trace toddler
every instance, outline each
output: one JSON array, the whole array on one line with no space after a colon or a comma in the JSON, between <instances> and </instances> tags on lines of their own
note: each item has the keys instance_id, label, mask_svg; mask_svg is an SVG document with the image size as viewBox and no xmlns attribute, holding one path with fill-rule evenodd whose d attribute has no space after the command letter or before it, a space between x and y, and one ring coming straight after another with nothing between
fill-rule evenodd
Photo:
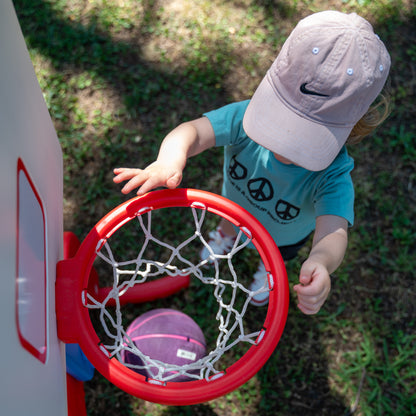
<instances>
[{"instance_id":1,"label":"toddler","mask_svg":"<svg viewBox=\"0 0 416 416\"><path fill-rule=\"evenodd\" d=\"M387 111L383 114L372 104L382 90L389 72L390 58L385 46L374 32L369 22L354 13L346 14L334 10L311 14L297 24L250 100L234 103L207 113L203 117L181 124L166 136L161 145L157 160L144 169L119 168L114 170L116 183L127 181L122 190L126 194L139 187L137 194L141 195L159 186L174 188L180 184L187 159L214 146L224 146L224 168L223 195L247 209L262 223L273 237L285 261L294 257L313 232L312 247L307 258L300 267L299 283L294 286L300 310L306 314L317 314L327 298L331 287L330 276L342 262L347 246L347 232L354 220L354 191L350 174L354 164L345 147L346 142L358 142L385 119ZM211 232L209 244L216 254L228 251L234 240L235 231L230 223L222 220L217 229ZM261 263L250 287L254 290L263 285L266 277L264 267ZM253 298L252 303L260 306L268 303L268 295L263 293Z\"/></svg>"}]
</instances>

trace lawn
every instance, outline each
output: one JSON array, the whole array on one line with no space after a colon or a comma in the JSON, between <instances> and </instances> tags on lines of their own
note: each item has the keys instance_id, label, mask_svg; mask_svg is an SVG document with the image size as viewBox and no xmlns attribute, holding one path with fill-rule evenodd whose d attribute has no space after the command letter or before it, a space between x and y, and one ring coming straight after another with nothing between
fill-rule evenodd
<instances>
[{"instance_id":1,"label":"lawn","mask_svg":"<svg viewBox=\"0 0 416 416\"><path fill-rule=\"evenodd\" d=\"M415 241L416 193L416 121L415 101L416 77L416 3L411 0L228 0L49 0L13 0L38 78L64 152L64 229L73 231L82 239L100 218L127 198L112 181L112 168L120 166L143 167L155 159L161 139L177 124L228 103L249 98L297 21L310 13L328 9L359 13L371 22L391 53L392 65L388 86L393 105L392 115L373 136L349 150L356 163L353 175L356 193L356 222L350 233L349 249L342 265L333 277L331 296L319 314L310 317L298 312L292 292L287 324L281 341L265 367L246 384L228 395L203 404L186 407L170 407L150 403L127 395L98 374L85 384L87 409L90 416L259 415L266 416L353 415L392 415L403 416L416 414L416 319L415 297L416 257ZM220 193L222 152L216 149L193 158L188 163L182 185ZM300 259L287 263L290 286L296 283ZM203 307L204 299L195 297L199 307Z\"/></svg>"}]
</instances>

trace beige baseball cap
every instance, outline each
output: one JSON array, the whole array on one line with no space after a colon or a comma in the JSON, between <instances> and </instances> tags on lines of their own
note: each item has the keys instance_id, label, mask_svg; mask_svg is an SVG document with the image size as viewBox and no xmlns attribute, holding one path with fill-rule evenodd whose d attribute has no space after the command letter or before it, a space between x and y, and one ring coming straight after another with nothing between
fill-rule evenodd
<instances>
[{"instance_id":1,"label":"beige baseball cap","mask_svg":"<svg viewBox=\"0 0 416 416\"><path fill-rule=\"evenodd\" d=\"M251 139L275 153L306 169L313 171L323 170L331 164L345 143L354 125L359 121L382 90L390 69L390 57L383 43L375 33L370 23L355 13L347 14L335 11L325 11L310 15L299 22L284 44L279 54L252 97L243 119L244 130Z\"/></svg>"}]
</instances>

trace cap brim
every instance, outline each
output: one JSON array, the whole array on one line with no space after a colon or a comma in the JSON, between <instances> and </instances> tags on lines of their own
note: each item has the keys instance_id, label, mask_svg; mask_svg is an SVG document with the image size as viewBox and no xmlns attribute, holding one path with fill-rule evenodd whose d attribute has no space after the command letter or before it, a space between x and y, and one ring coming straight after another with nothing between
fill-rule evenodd
<instances>
[{"instance_id":1,"label":"cap brim","mask_svg":"<svg viewBox=\"0 0 416 416\"><path fill-rule=\"evenodd\" d=\"M282 100L272 86L266 76L259 85L248 106L243 119L243 127L247 135L254 141L275 153L308 170L319 171L326 169L336 157L350 134L351 128L327 126L303 117Z\"/></svg>"}]
</instances>

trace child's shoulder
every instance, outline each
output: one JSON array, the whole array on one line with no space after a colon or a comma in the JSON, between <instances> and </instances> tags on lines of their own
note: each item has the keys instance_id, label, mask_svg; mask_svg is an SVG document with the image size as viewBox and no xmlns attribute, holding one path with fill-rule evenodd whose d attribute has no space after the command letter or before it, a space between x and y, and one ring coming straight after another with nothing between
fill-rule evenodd
<instances>
[{"instance_id":1,"label":"child's shoulder","mask_svg":"<svg viewBox=\"0 0 416 416\"><path fill-rule=\"evenodd\" d=\"M354 166L354 160L349 154L347 149L345 145L344 145L337 156L331 164L326 170L326 171L331 172L338 171L349 172L353 170Z\"/></svg>"},{"instance_id":2,"label":"child's shoulder","mask_svg":"<svg viewBox=\"0 0 416 416\"><path fill-rule=\"evenodd\" d=\"M239 144L248 138L244 131L242 121L249 101L243 101L229 104L218 109L205 113L204 116L208 118L215 133L216 143L217 146L222 146Z\"/></svg>"},{"instance_id":3,"label":"child's shoulder","mask_svg":"<svg viewBox=\"0 0 416 416\"><path fill-rule=\"evenodd\" d=\"M250 101L251 100L243 100L245 101L234 102L223 106L203 114L206 116L226 117L230 116L235 117L237 116L243 118L245 112Z\"/></svg>"}]
</instances>

